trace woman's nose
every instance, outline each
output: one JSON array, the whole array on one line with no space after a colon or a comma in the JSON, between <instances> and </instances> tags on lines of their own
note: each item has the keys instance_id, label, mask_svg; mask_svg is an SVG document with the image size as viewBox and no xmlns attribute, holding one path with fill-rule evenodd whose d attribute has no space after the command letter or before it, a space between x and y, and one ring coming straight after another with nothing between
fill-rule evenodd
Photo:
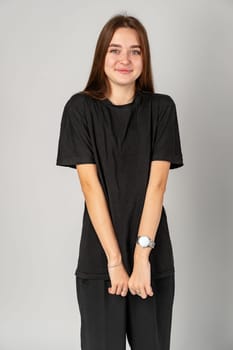
<instances>
[{"instance_id":1,"label":"woman's nose","mask_svg":"<svg viewBox=\"0 0 233 350\"><path fill-rule=\"evenodd\" d=\"M128 63L130 60L130 55L128 51L124 51L122 50L120 57L120 61L124 63Z\"/></svg>"}]
</instances>

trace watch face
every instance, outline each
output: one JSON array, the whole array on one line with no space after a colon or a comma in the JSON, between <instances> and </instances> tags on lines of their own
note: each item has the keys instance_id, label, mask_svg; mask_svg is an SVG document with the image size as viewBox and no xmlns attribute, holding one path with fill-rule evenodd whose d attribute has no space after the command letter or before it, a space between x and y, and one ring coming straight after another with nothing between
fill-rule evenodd
<instances>
[{"instance_id":1,"label":"watch face","mask_svg":"<svg viewBox=\"0 0 233 350\"><path fill-rule=\"evenodd\" d=\"M148 237L143 236L139 238L139 242L142 247L147 247L149 243L149 241Z\"/></svg>"}]
</instances>

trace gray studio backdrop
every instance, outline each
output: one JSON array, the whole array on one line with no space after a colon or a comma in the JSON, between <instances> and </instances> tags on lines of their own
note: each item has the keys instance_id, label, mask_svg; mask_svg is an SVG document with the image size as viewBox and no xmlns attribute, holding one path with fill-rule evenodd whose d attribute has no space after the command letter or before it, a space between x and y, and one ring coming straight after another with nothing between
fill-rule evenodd
<instances>
[{"instance_id":1,"label":"gray studio backdrop","mask_svg":"<svg viewBox=\"0 0 233 350\"><path fill-rule=\"evenodd\" d=\"M158 0L142 1L119 0L115 3L110 1L66 1L62 0L20 1L0 0L0 24L1 52L0 56L1 90L0 116L1 124L1 175L0 310L0 350L71 350L80 349L79 336L80 321L76 296L74 271L76 267L84 201L75 169L62 168L55 165L62 108L70 96L84 87L90 68L97 36L104 23L114 14L124 11L139 18L146 26L151 44L154 78L157 92L166 93L172 96L177 106L185 167L170 171L165 201L176 266L176 285L171 342L171 350L233 350L232 271L232 216L233 212L232 167L232 120L233 116L232 79L232 63L233 1L215 1Z\"/></svg>"}]
</instances>

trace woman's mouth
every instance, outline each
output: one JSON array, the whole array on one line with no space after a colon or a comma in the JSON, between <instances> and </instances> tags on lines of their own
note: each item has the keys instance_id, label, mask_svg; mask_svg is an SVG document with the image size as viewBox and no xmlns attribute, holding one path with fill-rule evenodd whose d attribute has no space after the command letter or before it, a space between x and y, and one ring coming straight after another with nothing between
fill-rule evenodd
<instances>
[{"instance_id":1,"label":"woman's mouth","mask_svg":"<svg viewBox=\"0 0 233 350\"><path fill-rule=\"evenodd\" d=\"M127 74L132 72L132 70L126 69L116 69L116 71L122 74Z\"/></svg>"}]
</instances>

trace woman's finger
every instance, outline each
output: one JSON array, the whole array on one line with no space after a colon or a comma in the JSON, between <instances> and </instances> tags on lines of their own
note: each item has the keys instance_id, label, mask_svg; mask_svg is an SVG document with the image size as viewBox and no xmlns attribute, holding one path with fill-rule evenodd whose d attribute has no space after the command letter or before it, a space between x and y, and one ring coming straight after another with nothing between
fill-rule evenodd
<instances>
[{"instance_id":1,"label":"woman's finger","mask_svg":"<svg viewBox=\"0 0 233 350\"><path fill-rule=\"evenodd\" d=\"M132 295L136 295L137 293L136 292L133 288L129 288L130 292Z\"/></svg>"},{"instance_id":2,"label":"woman's finger","mask_svg":"<svg viewBox=\"0 0 233 350\"><path fill-rule=\"evenodd\" d=\"M108 288L109 293L111 294L115 294L116 292L116 285L112 285L112 286Z\"/></svg>"},{"instance_id":3,"label":"woman's finger","mask_svg":"<svg viewBox=\"0 0 233 350\"><path fill-rule=\"evenodd\" d=\"M145 287L147 295L152 296L154 295L152 294L154 294L151 286L146 286L146 289Z\"/></svg>"},{"instance_id":4,"label":"woman's finger","mask_svg":"<svg viewBox=\"0 0 233 350\"><path fill-rule=\"evenodd\" d=\"M123 289L121 284L118 284L117 288L116 289L116 294L119 295L122 293L122 289Z\"/></svg>"},{"instance_id":5,"label":"woman's finger","mask_svg":"<svg viewBox=\"0 0 233 350\"><path fill-rule=\"evenodd\" d=\"M142 298L144 299L147 298L147 294L145 288L141 288L138 292L139 292L138 295Z\"/></svg>"},{"instance_id":6,"label":"woman's finger","mask_svg":"<svg viewBox=\"0 0 233 350\"><path fill-rule=\"evenodd\" d=\"M121 295L122 297L123 295L123 297L127 295L128 289L124 287L122 290Z\"/></svg>"}]
</instances>

